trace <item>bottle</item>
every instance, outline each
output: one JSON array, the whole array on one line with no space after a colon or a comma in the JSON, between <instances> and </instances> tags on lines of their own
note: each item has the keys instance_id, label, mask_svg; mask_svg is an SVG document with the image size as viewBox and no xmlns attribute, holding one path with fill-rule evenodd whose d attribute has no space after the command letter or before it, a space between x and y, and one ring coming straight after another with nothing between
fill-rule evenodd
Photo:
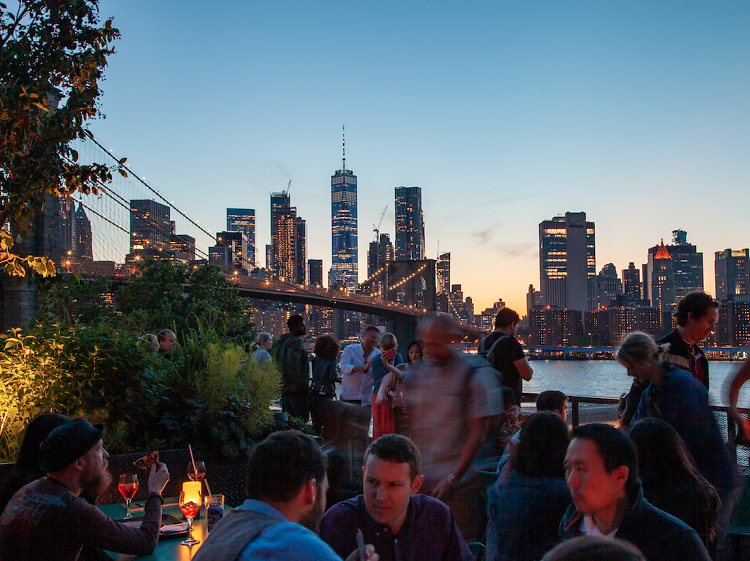
<instances>
[{"instance_id":1,"label":"bottle","mask_svg":"<svg viewBox=\"0 0 750 561\"><path fill-rule=\"evenodd\" d=\"M206 497L207 530L210 533L216 524L223 518L224 512L224 498L222 494L215 494L209 497Z\"/></svg>"}]
</instances>

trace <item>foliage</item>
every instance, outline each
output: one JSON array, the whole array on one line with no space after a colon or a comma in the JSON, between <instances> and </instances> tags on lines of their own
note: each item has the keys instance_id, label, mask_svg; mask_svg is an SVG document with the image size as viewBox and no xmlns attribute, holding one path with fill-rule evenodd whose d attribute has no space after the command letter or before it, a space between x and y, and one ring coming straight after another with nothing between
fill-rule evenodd
<instances>
[{"instance_id":1,"label":"foliage","mask_svg":"<svg viewBox=\"0 0 750 561\"><path fill-rule=\"evenodd\" d=\"M115 52L112 44L120 35L109 19L100 27L97 0L20 0L15 11L0 2L0 225L11 223L15 233L25 233L30 219L41 209L47 197L79 192L96 194L100 188L96 185L111 182L113 168L126 175L123 158L115 168L102 164L79 165L77 152L69 147L71 140L93 138L84 123L99 116L100 83L109 56ZM27 269L42 274L54 274L54 268L46 258L33 256L31 262L13 254L7 242L0 252L0 263L8 274L24 276Z\"/></svg>"},{"instance_id":2,"label":"foliage","mask_svg":"<svg viewBox=\"0 0 750 561\"><path fill-rule=\"evenodd\" d=\"M112 291L112 284L105 276L92 281L83 281L78 274L63 273L40 284L38 307L36 318L42 324L81 324L85 325L112 322L115 318L115 311L113 307L108 301L107 297Z\"/></svg>"},{"instance_id":3,"label":"foliage","mask_svg":"<svg viewBox=\"0 0 750 561\"><path fill-rule=\"evenodd\" d=\"M166 327L173 328L178 335L199 329L199 321L206 321L224 337L247 341L253 337L253 326L247 301L240 296L237 287L220 274L218 267L207 265L193 269L166 260L145 262L140 269L139 275L117 291L115 298L118 310L122 315L122 321L132 329L156 332ZM184 294L189 283L189 292Z\"/></svg>"},{"instance_id":4,"label":"foliage","mask_svg":"<svg viewBox=\"0 0 750 561\"><path fill-rule=\"evenodd\" d=\"M15 456L19 436L30 420L45 412L56 412L103 421L112 429L106 436L107 444L116 452L142 449L149 440L149 425L154 422L166 388L162 382L169 365L159 358L146 352L146 343L130 333L105 324L95 328L54 325L34 328L24 337L18 329L0 336L0 444L0 460L7 461Z\"/></svg>"},{"instance_id":5,"label":"foliage","mask_svg":"<svg viewBox=\"0 0 750 561\"><path fill-rule=\"evenodd\" d=\"M11 234L4 229L0 229L0 265L4 273L10 276L25 277L28 271L34 273L42 278L54 276L56 272L54 262L46 257L30 256L23 257L15 254L11 251L14 244Z\"/></svg>"}]
</instances>

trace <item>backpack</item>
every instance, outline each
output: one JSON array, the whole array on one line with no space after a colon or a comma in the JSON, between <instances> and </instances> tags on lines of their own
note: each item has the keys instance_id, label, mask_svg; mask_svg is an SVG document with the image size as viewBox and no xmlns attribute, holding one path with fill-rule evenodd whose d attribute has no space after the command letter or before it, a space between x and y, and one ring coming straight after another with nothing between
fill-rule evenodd
<instances>
[{"instance_id":1,"label":"backpack","mask_svg":"<svg viewBox=\"0 0 750 561\"><path fill-rule=\"evenodd\" d=\"M483 348L485 342L487 338L483 339L478 350L478 355L486 360L494 369L495 360L495 356L494 351L499 342L509 337L510 336L506 334L504 334L496 340L493 344L489 350Z\"/></svg>"}]
</instances>

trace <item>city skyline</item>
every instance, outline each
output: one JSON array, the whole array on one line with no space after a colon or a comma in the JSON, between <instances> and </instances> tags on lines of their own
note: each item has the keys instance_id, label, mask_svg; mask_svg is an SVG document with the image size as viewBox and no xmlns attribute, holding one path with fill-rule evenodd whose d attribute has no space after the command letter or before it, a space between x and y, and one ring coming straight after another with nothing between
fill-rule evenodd
<instances>
[{"instance_id":1,"label":"city skyline","mask_svg":"<svg viewBox=\"0 0 750 561\"><path fill-rule=\"evenodd\" d=\"M716 251L750 245L746 222L750 165L750 78L744 70L750 49L750 5L732 1L716 5L695 2L567 3L477 3L466 6L388 3L362 7L333 2L318 6L292 2L282 6L228 2L204 17L190 0L180 6L104 0L99 11L123 33L106 70L102 108L108 119L92 122L93 134L188 213L214 232L223 230L226 207L256 208L256 247L269 245L270 217L265 211L269 192L281 191L292 178L298 212L307 219L307 257L322 259L326 275L331 264L331 223L318 218L330 214L330 174L336 163L341 123L349 129L350 164L358 174L359 268L364 273L371 228L399 185L421 185L425 218L426 257L451 251L451 276L482 310L502 298L512 309L523 310L528 285L538 280L538 222L580 208L597 224L597 260L620 269L645 264L648 249L681 227L704 255L705 289L715 291L709 257ZM323 33L342 10L364 40L342 45L333 35ZM208 109L206 100L215 99L216 83L225 91L243 94L241 107ZM380 229L395 239L394 214L390 208ZM168 104L155 102L155 96L171 96ZM332 86L341 72L343 88ZM208 50L193 40L204 36Z\"/></svg>"}]
</instances>

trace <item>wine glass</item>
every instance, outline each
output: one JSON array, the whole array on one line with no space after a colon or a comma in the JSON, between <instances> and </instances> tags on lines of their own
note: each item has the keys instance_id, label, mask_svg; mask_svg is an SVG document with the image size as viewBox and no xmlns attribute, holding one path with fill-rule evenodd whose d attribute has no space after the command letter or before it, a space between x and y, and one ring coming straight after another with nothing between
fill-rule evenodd
<instances>
[{"instance_id":1,"label":"wine glass","mask_svg":"<svg viewBox=\"0 0 750 561\"><path fill-rule=\"evenodd\" d=\"M133 517L130 511L130 503L139 488L138 476L135 474L121 474L119 478L118 487L119 491L126 501L127 512L125 518L126 519L132 519Z\"/></svg>"},{"instance_id":2,"label":"wine glass","mask_svg":"<svg viewBox=\"0 0 750 561\"><path fill-rule=\"evenodd\" d=\"M200 540L195 540L192 536L192 521L199 512L201 507L200 495L199 495L197 504L194 500L194 497L186 497L185 491L182 491L179 500L179 507L188 522L189 527L188 532L188 538L180 543L181 545L190 546L200 543Z\"/></svg>"},{"instance_id":3,"label":"wine glass","mask_svg":"<svg viewBox=\"0 0 750 561\"><path fill-rule=\"evenodd\" d=\"M206 470L204 461L195 461L195 470L192 462L188 464L187 472L188 478L192 481L200 481L202 482L206 474Z\"/></svg>"}]
</instances>

